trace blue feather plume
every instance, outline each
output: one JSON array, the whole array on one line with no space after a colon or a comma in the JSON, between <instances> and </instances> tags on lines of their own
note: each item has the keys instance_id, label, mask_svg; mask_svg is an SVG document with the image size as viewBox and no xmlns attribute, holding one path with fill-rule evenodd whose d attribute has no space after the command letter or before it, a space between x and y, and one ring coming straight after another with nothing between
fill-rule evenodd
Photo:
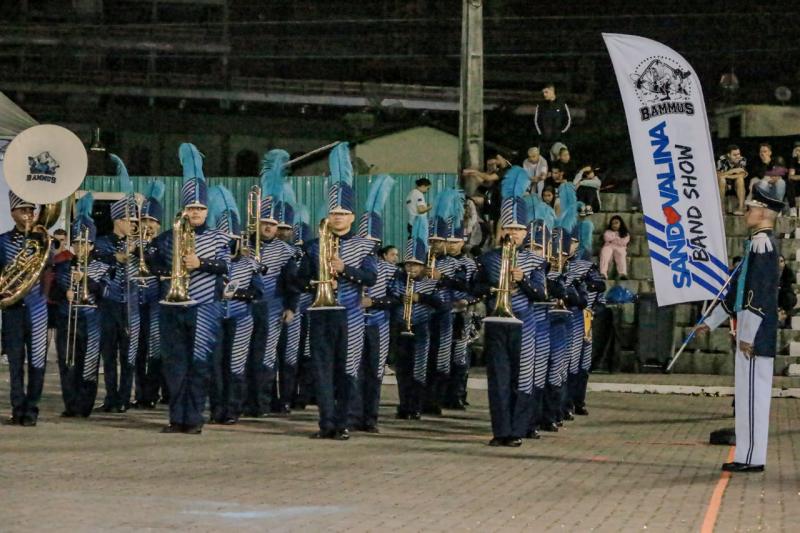
<instances>
[{"instance_id":1,"label":"blue feather plume","mask_svg":"<svg viewBox=\"0 0 800 533\"><path fill-rule=\"evenodd\" d=\"M282 201L287 203L293 205L297 203L296 195L291 183L287 179L283 184L281 196Z\"/></svg>"},{"instance_id":2,"label":"blue feather plume","mask_svg":"<svg viewBox=\"0 0 800 533\"><path fill-rule=\"evenodd\" d=\"M304 224L310 225L310 213L308 207L304 204L296 203L294 207L295 211L295 221L295 225Z\"/></svg>"},{"instance_id":3,"label":"blue feather plume","mask_svg":"<svg viewBox=\"0 0 800 533\"><path fill-rule=\"evenodd\" d=\"M428 236L428 220L427 216L422 215L416 217L412 226L412 231L411 238L413 242L412 249L415 257L424 261L424 259L427 254L429 245Z\"/></svg>"},{"instance_id":4,"label":"blue feather plume","mask_svg":"<svg viewBox=\"0 0 800 533\"><path fill-rule=\"evenodd\" d=\"M548 228L552 229L555 223L555 213L552 207L545 202L536 194L533 194L526 197L526 202L528 206L529 220L542 220Z\"/></svg>"},{"instance_id":5,"label":"blue feather plume","mask_svg":"<svg viewBox=\"0 0 800 533\"><path fill-rule=\"evenodd\" d=\"M460 190L454 190L453 198L452 215L454 222L454 229L460 229L463 225L465 214L465 192Z\"/></svg>"},{"instance_id":6,"label":"blue feather plume","mask_svg":"<svg viewBox=\"0 0 800 533\"><path fill-rule=\"evenodd\" d=\"M503 199L522 197L530 184L530 179L527 173L522 167L517 166L513 166L506 172L501 184L501 195Z\"/></svg>"},{"instance_id":7,"label":"blue feather plume","mask_svg":"<svg viewBox=\"0 0 800 533\"><path fill-rule=\"evenodd\" d=\"M182 166L184 182L192 178L196 178L205 181L203 169L203 155L193 143L182 143L179 148L179 159Z\"/></svg>"},{"instance_id":8,"label":"blue feather plume","mask_svg":"<svg viewBox=\"0 0 800 533\"><path fill-rule=\"evenodd\" d=\"M241 219L237 204L233 195L228 189L221 185L217 185L210 188L208 192L208 210L207 225L212 228L216 227L218 221L227 210L228 216L240 221Z\"/></svg>"},{"instance_id":9,"label":"blue feather plume","mask_svg":"<svg viewBox=\"0 0 800 533\"><path fill-rule=\"evenodd\" d=\"M152 198L160 202L161 202L164 196L165 190L165 184L159 180L155 180L147 184L144 194L145 198Z\"/></svg>"},{"instance_id":10,"label":"blue feather plume","mask_svg":"<svg viewBox=\"0 0 800 533\"><path fill-rule=\"evenodd\" d=\"M556 220L556 226L564 228L572 233L578 220L576 192L573 183L563 183L559 186L558 193L560 212Z\"/></svg>"},{"instance_id":11,"label":"blue feather plume","mask_svg":"<svg viewBox=\"0 0 800 533\"><path fill-rule=\"evenodd\" d=\"M579 247L590 259L592 255L592 249L594 226L592 222L587 218L580 222L579 235Z\"/></svg>"},{"instance_id":12,"label":"blue feather plume","mask_svg":"<svg viewBox=\"0 0 800 533\"><path fill-rule=\"evenodd\" d=\"M440 192L437 197L432 212L432 216L434 219L439 218L447 221L453 214L453 199L456 192L454 189L445 189Z\"/></svg>"},{"instance_id":13,"label":"blue feather plume","mask_svg":"<svg viewBox=\"0 0 800 533\"><path fill-rule=\"evenodd\" d=\"M134 191L133 184L129 176L126 166L120 157L111 153L109 155L110 159L115 163L116 175L119 181L120 191L126 194L132 194Z\"/></svg>"},{"instance_id":14,"label":"blue feather plume","mask_svg":"<svg viewBox=\"0 0 800 533\"><path fill-rule=\"evenodd\" d=\"M271 149L263 156L260 178L260 184L262 191L262 198L270 196L274 198L282 196L284 179L288 174L288 167L284 164L290 160L289 154L285 150L279 149Z\"/></svg>"},{"instance_id":15,"label":"blue feather plume","mask_svg":"<svg viewBox=\"0 0 800 533\"><path fill-rule=\"evenodd\" d=\"M395 183L395 179L387 174L380 174L374 178L370 186L365 207L366 212L382 213L387 200Z\"/></svg>"},{"instance_id":16,"label":"blue feather plume","mask_svg":"<svg viewBox=\"0 0 800 533\"><path fill-rule=\"evenodd\" d=\"M343 182L352 187L353 177L353 170L349 148L349 143L345 142L341 142L332 149L329 156L329 165L331 177L330 185L333 185L340 182Z\"/></svg>"},{"instance_id":17,"label":"blue feather plume","mask_svg":"<svg viewBox=\"0 0 800 533\"><path fill-rule=\"evenodd\" d=\"M87 192L77 201L76 208L76 218L86 217L91 218L92 214L94 199L92 192Z\"/></svg>"}]
</instances>

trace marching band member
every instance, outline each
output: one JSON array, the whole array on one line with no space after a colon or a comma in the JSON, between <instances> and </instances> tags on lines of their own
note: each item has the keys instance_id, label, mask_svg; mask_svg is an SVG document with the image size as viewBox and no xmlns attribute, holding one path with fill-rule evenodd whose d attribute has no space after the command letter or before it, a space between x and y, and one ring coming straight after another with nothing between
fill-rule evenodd
<instances>
[{"instance_id":1,"label":"marching band member","mask_svg":"<svg viewBox=\"0 0 800 533\"><path fill-rule=\"evenodd\" d=\"M35 283L29 292L18 302L2 311L2 328L3 350L8 356L10 379L10 394L12 413L6 424L28 426L35 426L38 418L38 403L41 397L44 379L47 351L47 303L39 283ZM9 200L11 217L15 225L11 230L0 235L0 270L4 269L17 255L23 246L33 223L35 205L16 196L13 192L9 192ZM26 388L25 381L26 365L28 380Z\"/></svg>"},{"instance_id":2,"label":"marching band member","mask_svg":"<svg viewBox=\"0 0 800 533\"><path fill-rule=\"evenodd\" d=\"M202 430L208 377L212 355L218 341L222 317L221 299L229 262L229 237L223 232L207 227L207 188L202 168L202 156L194 145L183 142L178 151L183 168L184 182L181 191L183 214L175 229L163 233L152 241L147 253L149 267L155 271L164 271L171 265L170 291L162 301L160 312L160 326L162 333L169 332L169 341L162 344L163 365L169 392L169 424L162 429L162 433L175 433L200 434ZM188 277L188 295L173 294L179 292ZM174 257L176 252L186 254L181 257ZM194 245L187 246L186 238Z\"/></svg>"},{"instance_id":3,"label":"marching band member","mask_svg":"<svg viewBox=\"0 0 800 533\"><path fill-rule=\"evenodd\" d=\"M159 389L164 388L160 348L159 305L162 284L157 275L168 275L168 271L162 273L153 273L139 280L139 300L141 323L141 336L136 365L136 408L154 408L159 398ZM156 180L149 184L145 192L145 198L140 210L139 223L139 237L143 238L141 248L145 247L160 233L163 214L163 208L161 204L165 190L163 182Z\"/></svg>"},{"instance_id":4,"label":"marching band member","mask_svg":"<svg viewBox=\"0 0 800 533\"><path fill-rule=\"evenodd\" d=\"M317 297L309 310L310 345L319 414L319 431L311 436L315 438L345 440L349 439L348 418L349 400L357 386L357 379L364 339L364 310L361 305L362 290L375 284L377 276L374 241L357 236L353 231L355 195L352 186L353 173L348 143L340 143L330 153L331 182L328 193L328 214L319 238L306 244L300 272L303 287L308 290L316 289ZM328 282L311 285L315 280Z\"/></svg>"},{"instance_id":5,"label":"marching band member","mask_svg":"<svg viewBox=\"0 0 800 533\"><path fill-rule=\"evenodd\" d=\"M396 376L398 385L399 401L396 418L401 419L420 419L424 392L426 384L428 359L431 331L430 326L431 316L434 311L442 308L443 304L438 295L436 281L425 275L425 271L428 254L428 227L427 216L418 216L414 220L410 237L406 246L403 267L403 271L398 271L390 286L390 294L403 304L403 312L393 314L394 319L400 322L402 331L398 337L397 344Z\"/></svg>"},{"instance_id":6,"label":"marching band member","mask_svg":"<svg viewBox=\"0 0 800 533\"><path fill-rule=\"evenodd\" d=\"M572 372L572 362L570 370L572 382L568 382L570 386L570 401L568 406L573 414L584 416L588 414L585 403L587 389L592 360L592 319L595 306L603 295L606 288L605 280L601 274L597 265L592 262L593 255L592 251L594 226L589 217L592 213L591 206L582 205L578 212L582 219L578 225L579 244L575 259L569 262L570 271L581 271L586 270L583 276L587 292L587 305L583 310L583 328L576 337L576 343L579 348L579 354L576 372Z\"/></svg>"},{"instance_id":7,"label":"marching band member","mask_svg":"<svg viewBox=\"0 0 800 533\"><path fill-rule=\"evenodd\" d=\"M278 342L283 324L293 319L297 305L297 295L296 284L297 266L294 260L295 251L291 245L277 238L278 226L278 213L281 208L284 192L285 163L289 160L289 154L283 150L276 149L268 151L264 158L261 177L262 197L259 228L261 273L264 292L262 298L253 304L254 329L248 366L248 383L244 414L253 417L263 416L270 411L276 372Z\"/></svg>"},{"instance_id":8,"label":"marching band member","mask_svg":"<svg viewBox=\"0 0 800 533\"><path fill-rule=\"evenodd\" d=\"M746 202L745 221L752 234L746 242L742 265L731 282L730 289L709 317L696 328L699 334L716 328L729 317L736 320L735 387L736 446L734 460L721 466L724 471L739 472L762 472L766 464L773 368L776 352L778 315L779 247L773 235L776 218L785 206L782 201L771 196L769 192L757 186L753 189L752 199Z\"/></svg>"},{"instance_id":9,"label":"marching band member","mask_svg":"<svg viewBox=\"0 0 800 533\"><path fill-rule=\"evenodd\" d=\"M350 400L349 425L351 429L357 429L372 433L378 433L378 420L381 386L389 350L390 324L389 308L396 302L389 294L389 286L397 271L397 266L378 257L377 264L377 279L375 284L365 290L362 299L362 304L365 310L365 327L364 346L359 367L358 384ZM375 177L370 186L365 209L359 224L359 236L374 241L376 249L383 240L383 226L382 211L395 182L389 175L383 174Z\"/></svg>"},{"instance_id":10,"label":"marching band member","mask_svg":"<svg viewBox=\"0 0 800 533\"><path fill-rule=\"evenodd\" d=\"M453 211L456 203L460 203L460 194L453 189L446 189L438 194L429 229L429 256L425 274L436 281L438 285L437 293L443 305L432 314L430 324L431 334L427 384L423 405L423 414L441 415L441 403L444 399L446 387L450 377L453 329L453 315L452 311L454 286L459 285L455 279L458 264L455 259L447 254L446 239L451 233L453 222Z\"/></svg>"},{"instance_id":11,"label":"marching band member","mask_svg":"<svg viewBox=\"0 0 800 533\"><path fill-rule=\"evenodd\" d=\"M272 412L284 417L290 414L292 401L296 391L301 328L301 314L298 307L291 319L283 323L277 348L276 383L273 387L273 393ZM292 260L298 268L302 253L301 249L295 245L294 233L294 224L296 199L291 185L287 180L283 185L283 197L277 206L278 231L277 238L290 245L293 251ZM299 288L295 287L295 292L299 292ZM296 305L299 306L299 296Z\"/></svg>"},{"instance_id":12,"label":"marching band member","mask_svg":"<svg viewBox=\"0 0 800 533\"><path fill-rule=\"evenodd\" d=\"M545 388L548 374L548 361L550 353L550 325L548 312L551 301L533 303L533 314L535 322L535 340L533 404L530 429L527 436L531 438L539 438L538 427L541 422ZM552 207L542 201L538 195L532 194L527 197L529 212L531 223L529 233L531 251L545 260L545 271L549 269L550 250L552 238L551 231L555 222L555 213Z\"/></svg>"},{"instance_id":13,"label":"marching band member","mask_svg":"<svg viewBox=\"0 0 800 533\"><path fill-rule=\"evenodd\" d=\"M527 231L527 207L522 197L529 183L528 175L521 167L512 167L506 174L501 185L503 199L501 209L501 225L502 245L485 253L478 258L473 290L476 296L487 297L487 309L492 310L486 318L484 348L486 356L489 400L493 438L488 445L519 447L529 428L531 415L534 371L534 333L535 323L531 303L545 300L545 283L544 260L523 247ZM510 308L501 309L501 304L504 300Z\"/></svg>"},{"instance_id":14,"label":"marching band member","mask_svg":"<svg viewBox=\"0 0 800 533\"><path fill-rule=\"evenodd\" d=\"M576 200L573 187L569 184L563 184L559 189L561 211L555 222L552 234L551 254L551 268L548 274L548 293L561 304L548 310L550 349L545 390L543 401L541 422L539 429L555 433L562 422L562 391L568 367L570 342L569 331L571 313L570 308L578 307L585 298L585 292L581 292L571 281L566 274L566 260L572 253L573 242L572 233L577 222Z\"/></svg>"},{"instance_id":15,"label":"marching band member","mask_svg":"<svg viewBox=\"0 0 800 533\"><path fill-rule=\"evenodd\" d=\"M207 223L230 237L231 260L228 266L227 285L223 294L223 317L219 343L215 352L212 375L212 387L210 393L211 420L217 423L229 425L237 422L242 410L245 385L245 370L253 329L252 302L261 298L263 293L263 285L259 266L255 259L241 253L242 241L240 215L232 194L224 186L214 186L209 191L209 215Z\"/></svg>"},{"instance_id":16,"label":"marching band member","mask_svg":"<svg viewBox=\"0 0 800 533\"><path fill-rule=\"evenodd\" d=\"M468 282L473 278L476 268L476 262L463 251L465 242L463 221L464 215L464 206L459 193L459 202L453 216L452 234L447 238L447 254L454 259L457 265L457 277L465 281L464 287L454 289L453 330L453 336L450 377L443 406L450 409L462 410L466 408L467 402L467 384L470 361L468 349L469 341L475 327L472 323L472 313L468 307L478 301L469 292Z\"/></svg>"},{"instance_id":17,"label":"marching band member","mask_svg":"<svg viewBox=\"0 0 800 533\"><path fill-rule=\"evenodd\" d=\"M92 219L93 195L87 192L76 204L77 215L72 227L72 243L75 254L72 261L60 263L56 268L56 281L67 296L67 300L59 303L56 342L57 355L61 378L62 395L65 407L61 417L89 417L93 409L97 393L100 350L100 319L97 304L102 297L108 280L109 265L98 260L92 253L96 236L96 227ZM86 285L87 293L83 292L84 278L87 274Z\"/></svg>"},{"instance_id":18,"label":"marching band member","mask_svg":"<svg viewBox=\"0 0 800 533\"><path fill-rule=\"evenodd\" d=\"M124 197L111 205L111 217L113 221L113 232L97 239L95 246L99 258L111 266L110 277L106 295L99 303L101 330L101 345L106 393L102 409L106 412L124 413L130 406L139 338L140 322L138 299L138 286L134 280L138 273L138 265L134 255L136 245L134 224L138 221L138 208L133 192L133 186L122 159L113 154L109 154L116 167L116 172Z\"/></svg>"},{"instance_id":19,"label":"marching band member","mask_svg":"<svg viewBox=\"0 0 800 533\"><path fill-rule=\"evenodd\" d=\"M296 377L296 388L295 395L292 401L292 408L305 409L306 404L314 402L313 372L311 366L311 355L308 326L308 309L314 299L314 294L302 290L302 286L297 288L301 291L298 298L298 311L297 315L290 324L295 327L295 323L299 324L298 344L297 348L298 360L298 367ZM304 254L303 248L304 244L313 238L310 222L309 210L305 205L297 204L295 211L294 242L296 251L295 256L295 261L299 270ZM287 327L287 335L294 331L293 329Z\"/></svg>"}]
</instances>

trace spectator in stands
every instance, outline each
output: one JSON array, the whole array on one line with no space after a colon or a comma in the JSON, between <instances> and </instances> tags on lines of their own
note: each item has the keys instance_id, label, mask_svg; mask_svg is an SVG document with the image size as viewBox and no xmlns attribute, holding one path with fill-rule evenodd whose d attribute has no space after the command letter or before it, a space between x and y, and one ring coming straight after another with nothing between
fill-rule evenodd
<instances>
[{"instance_id":1,"label":"spectator in stands","mask_svg":"<svg viewBox=\"0 0 800 533\"><path fill-rule=\"evenodd\" d=\"M567 179L571 179L577 171L577 166L571 159L571 155L569 149L564 147L559 150L559 157L552 168L559 167Z\"/></svg>"},{"instance_id":2,"label":"spectator in stands","mask_svg":"<svg viewBox=\"0 0 800 533\"><path fill-rule=\"evenodd\" d=\"M596 213L601 210L600 197L600 188L602 184L600 179L595 172L600 169L587 165L580 169L574 178L573 182L576 188L576 192L577 200L592 208L592 212Z\"/></svg>"},{"instance_id":3,"label":"spectator in stands","mask_svg":"<svg viewBox=\"0 0 800 533\"><path fill-rule=\"evenodd\" d=\"M772 169L774 165L772 157L772 146L768 143L761 143L759 146L759 159L749 166L750 183L748 189L749 194L751 194L753 188L759 181L765 177L766 171Z\"/></svg>"},{"instance_id":4,"label":"spectator in stands","mask_svg":"<svg viewBox=\"0 0 800 533\"><path fill-rule=\"evenodd\" d=\"M779 259L779 268L781 271L779 282L778 302L780 321L780 327L791 328L791 318L794 309L797 303L797 296L793 288L796 278L796 274L786 263L785 257L782 254Z\"/></svg>"},{"instance_id":5,"label":"spectator in stands","mask_svg":"<svg viewBox=\"0 0 800 533\"><path fill-rule=\"evenodd\" d=\"M800 141L796 141L792 153L791 159L789 163L786 194L786 198L789 208L800 208ZM800 211L796 214L800 216Z\"/></svg>"},{"instance_id":6,"label":"spectator in stands","mask_svg":"<svg viewBox=\"0 0 800 533\"><path fill-rule=\"evenodd\" d=\"M550 171L550 175L545 181L545 188L549 187L554 190L554 194L557 194L558 187L565 181L565 175L563 171L560 166L553 166Z\"/></svg>"},{"instance_id":7,"label":"spectator in stands","mask_svg":"<svg viewBox=\"0 0 800 533\"><path fill-rule=\"evenodd\" d=\"M602 276L608 279L608 271L612 258L615 262L617 274L621 280L627 280L627 247L630 241L630 235L626 226L622 218L618 215L614 215L610 220L608 226L603 235L604 244L600 251L599 258L599 268Z\"/></svg>"},{"instance_id":8,"label":"spectator in stands","mask_svg":"<svg viewBox=\"0 0 800 533\"><path fill-rule=\"evenodd\" d=\"M479 215L478 210L473 199L468 196L465 200L464 229L464 235L467 240L467 246L481 246L485 239L486 232L484 223Z\"/></svg>"},{"instance_id":9,"label":"spectator in stands","mask_svg":"<svg viewBox=\"0 0 800 533\"><path fill-rule=\"evenodd\" d=\"M532 147L528 149L527 156L523 163L523 167L529 175L531 182L528 192L531 194L536 194L540 196L548 173L548 164L545 158L540 155L540 149L537 147Z\"/></svg>"},{"instance_id":10,"label":"spectator in stands","mask_svg":"<svg viewBox=\"0 0 800 533\"><path fill-rule=\"evenodd\" d=\"M770 169L765 172L765 175L758 185L761 188L768 191L771 196L782 201L784 201L786 194L786 182L784 178L787 174L787 169L783 163L782 158L776 158L776 164Z\"/></svg>"},{"instance_id":11,"label":"spectator in stands","mask_svg":"<svg viewBox=\"0 0 800 533\"><path fill-rule=\"evenodd\" d=\"M544 102L536 106L534 117L534 124L538 137L540 146L548 147L553 143L561 139L562 135L568 131L571 125L571 117L568 105L562 102L557 98L554 84L548 83L543 87L542 92Z\"/></svg>"},{"instance_id":12,"label":"spectator in stands","mask_svg":"<svg viewBox=\"0 0 800 533\"><path fill-rule=\"evenodd\" d=\"M744 215L744 205L746 193L745 180L748 174L746 166L746 159L742 157L740 148L734 144L727 147L726 153L719 157L716 166L723 212L725 209L725 198L729 191L733 191L737 197L738 205L733 214L739 216Z\"/></svg>"},{"instance_id":13,"label":"spectator in stands","mask_svg":"<svg viewBox=\"0 0 800 533\"><path fill-rule=\"evenodd\" d=\"M408 222L407 227L409 238L410 238L412 226L416 217L428 213L433 207L426 204L425 195L431 187L431 182L426 178L421 178L415 181L415 188L410 191L406 198L406 207L408 215Z\"/></svg>"},{"instance_id":14,"label":"spectator in stands","mask_svg":"<svg viewBox=\"0 0 800 533\"><path fill-rule=\"evenodd\" d=\"M464 169L463 175L479 181L476 194L472 197L482 216L489 224L489 235L494 235L495 222L499 219L502 200L501 195L501 181L506 171L512 166L510 162L500 154L496 154L494 158L487 160L485 173L472 169Z\"/></svg>"},{"instance_id":15,"label":"spectator in stands","mask_svg":"<svg viewBox=\"0 0 800 533\"><path fill-rule=\"evenodd\" d=\"M542 192L542 200L551 207L555 210L556 198L555 191L552 186L546 186Z\"/></svg>"}]
</instances>

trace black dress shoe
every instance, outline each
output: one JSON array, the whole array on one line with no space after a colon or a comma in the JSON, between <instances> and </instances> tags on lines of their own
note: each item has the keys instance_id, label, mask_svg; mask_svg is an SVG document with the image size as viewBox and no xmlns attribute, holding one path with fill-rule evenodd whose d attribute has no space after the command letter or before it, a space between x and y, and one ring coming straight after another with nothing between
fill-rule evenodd
<instances>
[{"instance_id":1,"label":"black dress shoe","mask_svg":"<svg viewBox=\"0 0 800 533\"><path fill-rule=\"evenodd\" d=\"M563 427L563 420L561 420L556 422L556 426L560 428L561 427Z\"/></svg>"},{"instance_id":2,"label":"black dress shoe","mask_svg":"<svg viewBox=\"0 0 800 533\"><path fill-rule=\"evenodd\" d=\"M116 413L126 413L128 409L128 406L123 405L118 407L115 410Z\"/></svg>"},{"instance_id":3,"label":"black dress shoe","mask_svg":"<svg viewBox=\"0 0 800 533\"><path fill-rule=\"evenodd\" d=\"M540 428L541 431L552 432L558 432L559 429L556 423L544 423Z\"/></svg>"},{"instance_id":4,"label":"black dress shoe","mask_svg":"<svg viewBox=\"0 0 800 533\"><path fill-rule=\"evenodd\" d=\"M272 412L273 415L277 417L288 417L291 413L291 409L289 405L284 405L273 411Z\"/></svg>"},{"instance_id":5,"label":"black dress shoe","mask_svg":"<svg viewBox=\"0 0 800 533\"><path fill-rule=\"evenodd\" d=\"M577 415L584 416L588 416L589 414L588 410L584 407L576 407L574 414Z\"/></svg>"},{"instance_id":6,"label":"black dress shoe","mask_svg":"<svg viewBox=\"0 0 800 533\"><path fill-rule=\"evenodd\" d=\"M408 414L408 419L411 420L420 420L421 418L421 414L419 411Z\"/></svg>"},{"instance_id":7,"label":"black dress shoe","mask_svg":"<svg viewBox=\"0 0 800 533\"><path fill-rule=\"evenodd\" d=\"M21 421L21 425L25 427L33 427L37 425L37 418L33 416L24 416Z\"/></svg>"},{"instance_id":8,"label":"black dress shoe","mask_svg":"<svg viewBox=\"0 0 800 533\"><path fill-rule=\"evenodd\" d=\"M572 412L567 411L564 415L564 420L567 421L573 421L574 419Z\"/></svg>"},{"instance_id":9,"label":"black dress shoe","mask_svg":"<svg viewBox=\"0 0 800 533\"><path fill-rule=\"evenodd\" d=\"M103 404L100 408L100 410L106 413L110 413L114 411L114 407L110 405L106 404Z\"/></svg>"},{"instance_id":10,"label":"black dress shoe","mask_svg":"<svg viewBox=\"0 0 800 533\"><path fill-rule=\"evenodd\" d=\"M520 447L522 444L522 439L518 438L509 438L504 440L503 445L509 447Z\"/></svg>"},{"instance_id":11,"label":"black dress shoe","mask_svg":"<svg viewBox=\"0 0 800 533\"><path fill-rule=\"evenodd\" d=\"M72 418L77 416L77 414L71 411L65 410L60 415L60 417L65 418Z\"/></svg>"},{"instance_id":12,"label":"black dress shoe","mask_svg":"<svg viewBox=\"0 0 800 533\"><path fill-rule=\"evenodd\" d=\"M409 417L408 413L404 412L398 411L395 416L396 419L403 420L407 420L410 418Z\"/></svg>"},{"instance_id":13,"label":"black dress shoe","mask_svg":"<svg viewBox=\"0 0 800 533\"><path fill-rule=\"evenodd\" d=\"M183 432L183 428L181 425L177 424L168 424L162 428L160 432L166 434L179 433Z\"/></svg>"},{"instance_id":14,"label":"black dress shoe","mask_svg":"<svg viewBox=\"0 0 800 533\"><path fill-rule=\"evenodd\" d=\"M184 426L183 431L183 433L193 435L200 435L202 432L203 425L201 424L197 424L199 425L189 426Z\"/></svg>"},{"instance_id":15,"label":"black dress shoe","mask_svg":"<svg viewBox=\"0 0 800 533\"><path fill-rule=\"evenodd\" d=\"M350 436L349 430L347 429L342 429L344 430L337 431L334 437L335 440L344 441L349 440Z\"/></svg>"},{"instance_id":16,"label":"black dress shoe","mask_svg":"<svg viewBox=\"0 0 800 533\"><path fill-rule=\"evenodd\" d=\"M234 417L227 417L229 418L225 418L221 423L224 425L232 425L237 423L238 421L238 419Z\"/></svg>"},{"instance_id":17,"label":"black dress shoe","mask_svg":"<svg viewBox=\"0 0 800 533\"><path fill-rule=\"evenodd\" d=\"M334 439L337 434L335 430L321 430L309 436L312 439Z\"/></svg>"},{"instance_id":18,"label":"black dress shoe","mask_svg":"<svg viewBox=\"0 0 800 533\"><path fill-rule=\"evenodd\" d=\"M21 425L21 419L17 417L13 416L12 416L3 420L3 425Z\"/></svg>"},{"instance_id":19,"label":"black dress shoe","mask_svg":"<svg viewBox=\"0 0 800 533\"><path fill-rule=\"evenodd\" d=\"M504 444L505 439L499 438L494 438L489 441L488 445L493 447L497 447L505 445Z\"/></svg>"},{"instance_id":20,"label":"black dress shoe","mask_svg":"<svg viewBox=\"0 0 800 533\"><path fill-rule=\"evenodd\" d=\"M733 462L728 463L724 463L721 470L729 472L738 472L747 473L751 472L756 473L764 471L764 465L754 465L743 463Z\"/></svg>"},{"instance_id":21,"label":"black dress shoe","mask_svg":"<svg viewBox=\"0 0 800 533\"><path fill-rule=\"evenodd\" d=\"M528 432L527 432L525 436L525 438L537 440L542 438L541 437L540 433L536 430L532 430Z\"/></svg>"}]
</instances>

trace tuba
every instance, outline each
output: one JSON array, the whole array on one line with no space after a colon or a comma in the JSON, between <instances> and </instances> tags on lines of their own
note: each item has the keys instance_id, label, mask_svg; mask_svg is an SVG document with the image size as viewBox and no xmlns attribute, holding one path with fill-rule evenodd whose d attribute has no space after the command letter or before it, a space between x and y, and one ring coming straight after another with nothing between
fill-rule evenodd
<instances>
[{"instance_id":1,"label":"tuba","mask_svg":"<svg viewBox=\"0 0 800 533\"><path fill-rule=\"evenodd\" d=\"M260 263L261 259L260 252L260 226L261 196L262 192L260 186L254 185L250 190L248 194L247 207L247 216L245 229L241 247L242 255L252 255L256 262ZM251 254L250 239L252 234L254 241Z\"/></svg>"},{"instance_id":2,"label":"tuba","mask_svg":"<svg viewBox=\"0 0 800 533\"><path fill-rule=\"evenodd\" d=\"M311 282L312 284L317 286L315 299L309 309L340 309L336 297L334 285L337 275L335 271L331 266L331 261L338 252L338 237L330 230L327 218L320 223L319 232L319 256L318 273L319 279Z\"/></svg>"},{"instance_id":3,"label":"tuba","mask_svg":"<svg viewBox=\"0 0 800 533\"><path fill-rule=\"evenodd\" d=\"M191 226L188 215L182 213L177 216L173 226L172 258L170 275L167 279L171 280L170 289L165 297L160 303L167 305L189 306L197 303L191 298L189 289L190 275L183 261L183 257L195 254L195 235L194 230Z\"/></svg>"},{"instance_id":4,"label":"tuba","mask_svg":"<svg viewBox=\"0 0 800 533\"><path fill-rule=\"evenodd\" d=\"M497 287L492 288L491 292L497 293L495 304L491 314L484 319L485 322L495 322L520 323L521 321L515 317L512 308L511 298L512 286L512 275L511 270L516 268L517 256L516 245L513 239L510 235L505 235L502 240L501 251L501 261L499 278Z\"/></svg>"},{"instance_id":5,"label":"tuba","mask_svg":"<svg viewBox=\"0 0 800 533\"><path fill-rule=\"evenodd\" d=\"M5 309L17 303L27 295L39 281L49 259L52 240L47 230L59 219L61 212L61 202L72 195L84 179L88 165L88 157L81 141L74 133L62 127L53 125L38 125L27 129L18 134L8 146L3 161L3 170L9 189L21 198L40 206L37 218L26 222L25 240L16 256L7 263L0 275L0 309Z\"/></svg>"}]
</instances>

